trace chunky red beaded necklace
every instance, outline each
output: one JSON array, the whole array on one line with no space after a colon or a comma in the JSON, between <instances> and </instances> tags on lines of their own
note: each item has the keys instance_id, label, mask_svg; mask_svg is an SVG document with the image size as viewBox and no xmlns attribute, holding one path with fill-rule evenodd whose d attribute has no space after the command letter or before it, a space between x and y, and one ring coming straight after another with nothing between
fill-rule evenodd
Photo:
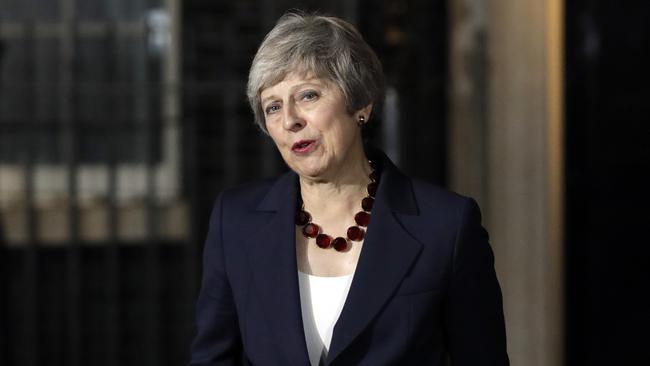
<instances>
[{"instance_id":1,"label":"chunky red beaded necklace","mask_svg":"<svg viewBox=\"0 0 650 366\"><path fill-rule=\"evenodd\" d=\"M296 214L296 225L301 226L303 235L308 238L316 238L316 244L321 248L326 249L332 247L339 252L343 252L348 250L350 246L350 241L360 241L364 238L365 232L364 228L368 226L376 192L378 187L378 182L379 176L375 169L372 160L370 163L372 170L369 177L371 181L367 186L367 190L368 196L362 199L361 206L363 210L356 213L354 219L357 225L350 226L347 230L347 238L339 237L333 238L326 234L321 232L321 227L312 221L312 217L304 208L304 203L299 195L299 208Z\"/></svg>"}]
</instances>

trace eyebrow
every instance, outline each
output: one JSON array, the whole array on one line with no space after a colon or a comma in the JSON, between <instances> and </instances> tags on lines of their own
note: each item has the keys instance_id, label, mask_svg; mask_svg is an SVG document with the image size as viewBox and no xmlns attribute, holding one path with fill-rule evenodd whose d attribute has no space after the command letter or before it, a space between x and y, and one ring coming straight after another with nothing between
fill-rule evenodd
<instances>
[{"instance_id":1,"label":"eyebrow","mask_svg":"<svg viewBox=\"0 0 650 366\"><path fill-rule=\"evenodd\" d=\"M292 88L292 92L296 89L298 89L306 85L310 85L322 87L326 85L322 82L317 82L319 81L313 82L309 80L321 80L317 78L311 78L306 80L305 81L305 82L298 84ZM263 105L269 100L276 99L279 97L275 95L271 95L261 100L261 104Z\"/></svg>"},{"instance_id":2,"label":"eyebrow","mask_svg":"<svg viewBox=\"0 0 650 366\"><path fill-rule=\"evenodd\" d=\"M275 95L270 95L272 96L269 96L261 100L261 104L263 105L267 102L266 101L277 98Z\"/></svg>"}]
</instances>

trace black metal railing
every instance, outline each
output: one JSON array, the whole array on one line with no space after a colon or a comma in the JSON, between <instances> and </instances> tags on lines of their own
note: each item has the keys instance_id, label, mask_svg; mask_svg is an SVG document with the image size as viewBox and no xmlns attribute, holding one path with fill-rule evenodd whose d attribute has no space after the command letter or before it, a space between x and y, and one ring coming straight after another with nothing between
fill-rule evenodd
<instances>
[{"instance_id":1,"label":"black metal railing","mask_svg":"<svg viewBox=\"0 0 650 366\"><path fill-rule=\"evenodd\" d=\"M167 14L181 19L182 30L177 29L182 49L152 49L148 44L152 30L147 24L148 6L162 7L162 1L52 0L41 9L21 9L35 2L11 2L18 10L7 11L5 0L0 0L0 297L0 365L185 365L194 328L193 316L200 271L200 256L212 202L221 189L245 181L273 175L286 169L272 142L255 128L244 94L247 69L260 40L290 3L273 0L247 0L228 2L188 0L174 6L181 14ZM442 129L445 113L432 100L444 101L444 77L428 78L429 74L444 75L443 63L410 65L414 80L404 80L395 64L415 54L418 44L400 46L380 44L385 30L383 7L373 6L359 12L365 1L308 2L312 7L358 21L386 64L399 99L393 107L415 112L415 101L425 100L427 122L405 113L393 148L408 157L408 149L417 145L401 143ZM443 14L413 8L408 23L414 36L425 37L428 33L419 31L434 17L443 18ZM169 79L167 64L170 56L183 58L178 77ZM434 144L427 142L426 157L443 140L442 133ZM175 114L166 111L171 102L179 105ZM440 176L442 169L431 169L428 178Z\"/></svg>"},{"instance_id":2,"label":"black metal railing","mask_svg":"<svg viewBox=\"0 0 650 366\"><path fill-rule=\"evenodd\" d=\"M192 330L190 323L197 283L198 235L189 233L194 201L188 194L195 181L181 163L191 163L192 156L184 156L182 142L186 127L180 115L165 116L164 105L181 97L180 84L168 83L163 66L167 55L181 50L151 50L149 43L152 30L148 28L147 15L156 1L137 1L130 5L128 14L110 10L112 1L98 0L93 2L103 13L73 0L59 0L36 12L29 2L0 4L0 229L1 304L0 309L0 364L7 365L167 365L185 363ZM166 185L169 180L179 180L171 189Z\"/></svg>"}]
</instances>

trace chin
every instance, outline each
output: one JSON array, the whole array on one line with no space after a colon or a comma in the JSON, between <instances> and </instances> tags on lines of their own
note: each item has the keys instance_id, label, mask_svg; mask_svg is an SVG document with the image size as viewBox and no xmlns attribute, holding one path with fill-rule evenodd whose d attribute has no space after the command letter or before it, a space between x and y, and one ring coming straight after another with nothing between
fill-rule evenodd
<instances>
[{"instance_id":1,"label":"chin","mask_svg":"<svg viewBox=\"0 0 650 366\"><path fill-rule=\"evenodd\" d=\"M309 178L320 178L323 172L323 169L301 169L299 170L293 170L297 172L299 176Z\"/></svg>"},{"instance_id":2,"label":"chin","mask_svg":"<svg viewBox=\"0 0 650 366\"><path fill-rule=\"evenodd\" d=\"M317 178L322 176L322 174L326 171L325 167L318 165L319 166L311 165L309 166L297 166L293 169L299 176L309 178Z\"/></svg>"},{"instance_id":3,"label":"chin","mask_svg":"<svg viewBox=\"0 0 650 366\"><path fill-rule=\"evenodd\" d=\"M312 177L316 177L322 174L326 170L326 166L318 159L308 159L292 159L289 161L285 161L290 168L300 176Z\"/></svg>"}]
</instances>

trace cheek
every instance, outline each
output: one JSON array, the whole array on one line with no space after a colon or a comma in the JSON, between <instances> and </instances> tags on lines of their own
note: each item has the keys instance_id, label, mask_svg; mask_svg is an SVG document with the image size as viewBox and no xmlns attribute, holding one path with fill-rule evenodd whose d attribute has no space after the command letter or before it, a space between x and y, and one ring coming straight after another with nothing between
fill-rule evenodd
<instances>
[{"instance_id":1,"label":"cheek","mask_svg":"<svg viewBox=\"0 0 650 366\"><path fill-rule=\"evenodd\" d=\"M333 123L330 127L330 132L329 137L336 142L347 142L354 139L356 131L356 125L352 124L351 120L345 119L340 119Z\"/></svg>"},{"instance_id":2,"label":"cheek","mask_svg":"<svg viewBox=\"0 0 650 366\"><path fill-rule=\"evenodd\" d=\"M267 125L267 131L269 136L272 140L276 146L281 146L283 145L282 134L280 133L272 126Z\"/></svg>"}]
</instances>

